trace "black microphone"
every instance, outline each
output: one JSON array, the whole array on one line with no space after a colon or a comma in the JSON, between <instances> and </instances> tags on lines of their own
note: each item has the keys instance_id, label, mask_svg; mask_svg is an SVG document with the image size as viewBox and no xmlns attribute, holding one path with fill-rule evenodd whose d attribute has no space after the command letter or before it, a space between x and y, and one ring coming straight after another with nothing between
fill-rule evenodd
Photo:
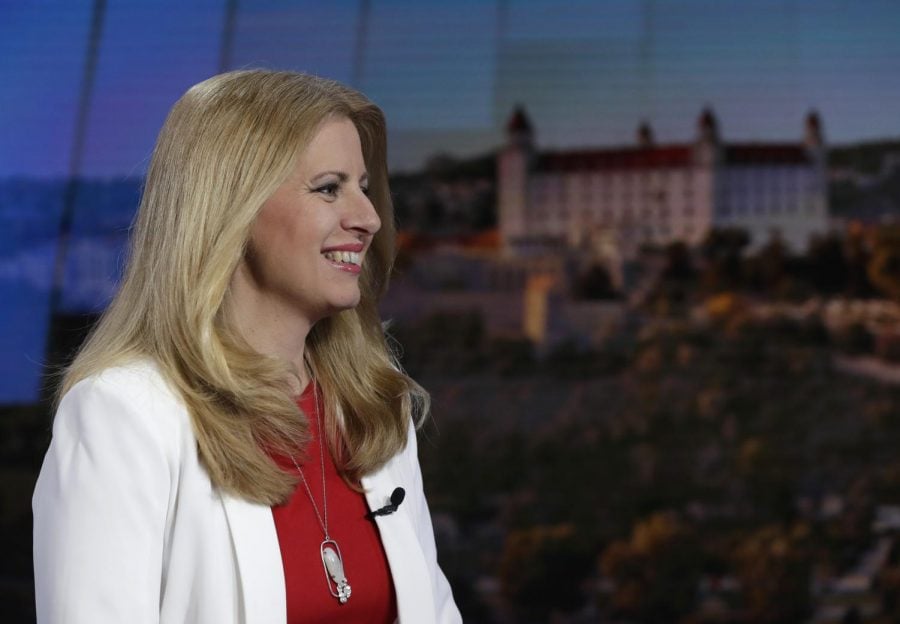
<instances>
[{"instance_id":1,"label":"black microphone","mask_svg":"<svg viewBox=\"0 0 900 624\"><path fill-rule=\"evenodd\" d=\"M366 514L366 518L373 519L377 516L388 515L395 512L403 501L405 497L405 490L401 487L396 487L393 491L390 497L390 503L379 509L370 512Z\"/></svg>"}]
</instances>

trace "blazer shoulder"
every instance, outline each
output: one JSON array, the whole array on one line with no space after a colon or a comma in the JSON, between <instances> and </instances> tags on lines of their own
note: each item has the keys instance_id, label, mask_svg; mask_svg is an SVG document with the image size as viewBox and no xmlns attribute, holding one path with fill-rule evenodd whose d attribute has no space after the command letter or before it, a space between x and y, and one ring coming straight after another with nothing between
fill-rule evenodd
<instances>
[{"instance_id":1,"label":"blazer shoulder","mask_svg":"<svg viewBox=\"0 0 900 624\"><path fill-rule=\"evenodd\" d=\"M156 370L143 365L130 364L106 369L79 381L62 397L53 425L53 434L32 495L35 595L38 622L159 622L162 581L171 569L169 565L170 541L178 516L182 479L190 451L182 424L183 410Z\"/></svg>"},{"instance_id":2,"label":"blazer shoulder","mask_svg":"<svg viewBox=\"0 0 900 624\"><path fill-rule=\"evenodd\" d=\"M137 360L104 369L79 381L62 397L53 423L54 437L64 430L92 428L96 426L104 426L137 428L152 434L160 441L171 441L189 433L191 427L189 415L183 402L153 362L148 360Z\"/></svg>"},{"instance_id":3,"label":"blazer shoulder","mask_svg":"<svg viewBox=\"0 0 900 624\"><path fill-rule=\"evenodd\" d=\"M157 407L184 407L183 402L177 392L166 379L156 363L148 359L138 359L126 363L108 367L77 382L63 398L64 401L70 394L76 395L94 388L125 398L138 405L150 403Z\"/></svg>"}]
</instances>

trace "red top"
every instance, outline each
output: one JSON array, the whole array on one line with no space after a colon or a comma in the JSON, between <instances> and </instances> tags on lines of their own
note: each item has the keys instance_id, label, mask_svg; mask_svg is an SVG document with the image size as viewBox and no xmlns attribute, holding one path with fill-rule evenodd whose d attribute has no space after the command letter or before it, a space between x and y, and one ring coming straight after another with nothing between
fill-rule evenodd
<instances>
[{"instance_id":1,"label":"red top","mask_svg":"<svg viewBox=\"0 0 900 624\"><path fill-rule=\"evenodd\" d=\"M345 574L352 591L349 600L343 605L330 593L320 553L320 547L324 534L305 487L301 480L288 503L272 507L284 568L288 624L329 623L393 623L397 617L396 596L385 553L375 522L364 517L368 510L364 495L351 489L339 475L330 453L325 452L324 465L328 507L328 525L330 536L339 546L343 560ZM317 406L313 392L314 380L305 389L298 399L298 404L308 416L312 440L307 450L308 459L301 467L323 521L325 516L322 492L321 449L316 410L324 415L321 392L317 392L319 399ZM287 470L297 472L290 458L275 457L278 464Z\"/></svg>"}]
</instances>

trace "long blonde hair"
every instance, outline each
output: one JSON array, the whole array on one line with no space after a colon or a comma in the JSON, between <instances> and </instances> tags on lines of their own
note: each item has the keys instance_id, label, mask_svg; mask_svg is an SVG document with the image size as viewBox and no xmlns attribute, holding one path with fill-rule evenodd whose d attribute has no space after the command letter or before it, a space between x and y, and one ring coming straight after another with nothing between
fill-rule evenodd
<instances>
[{"instance_id":1,"label":"long blonde hair","mask_svg":"<svg viewBox=\"0 0 900 624\"><path fill-rule=\"evenodd\" d=\"M288 71L244 70L217 75L190 88L173 106L160 133L149 168L131 239L127 270L117 294L67 370L56 394L56 404L75 383L108 367L148 356L181 396L191 416L201 458L214 484L226 491L269 505L285 501L297 480L277 467L268 453L297 454L308 442L308 425L291 395L289 380L298 373L286 362L254 352L228 320L228 294L231 277L246 250L250 229L261 206L288 175L298 153L307 145L322 122L336 116L352 120L359 133L369 180L370 198L383 224L371 243L360 278L361 299L358 306L318 321L308 335L304 354L324 395L327 440L340 470L351 483L374 471L404 447L410 421L419 423L429 410L429 394L403 372L389 347L376 308L386 290L395 255L395 228L387 175L385 121L380 109L358 92L331 80Z\"/></svg>"}]
</instances>

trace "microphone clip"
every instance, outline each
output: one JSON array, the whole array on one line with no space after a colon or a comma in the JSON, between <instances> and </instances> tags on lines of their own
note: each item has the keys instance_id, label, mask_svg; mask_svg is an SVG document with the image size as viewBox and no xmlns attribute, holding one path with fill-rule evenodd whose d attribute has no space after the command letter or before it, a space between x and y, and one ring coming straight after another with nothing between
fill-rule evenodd
<instances>
[{"instance_id":1,"label":"microphone clip","mask_svg":"<svg viewBox=\"0 0 900 624\"><path fill-rule=\"evenodd\" d=\"M403 501L405 497L405 490L401 487L397 487L393 491L390 497L390 503L378 509L371 511L366 514L366 518L373 520L378 516L383 516L391 514L395 512Z\"/></svg>"}]
</instances>

